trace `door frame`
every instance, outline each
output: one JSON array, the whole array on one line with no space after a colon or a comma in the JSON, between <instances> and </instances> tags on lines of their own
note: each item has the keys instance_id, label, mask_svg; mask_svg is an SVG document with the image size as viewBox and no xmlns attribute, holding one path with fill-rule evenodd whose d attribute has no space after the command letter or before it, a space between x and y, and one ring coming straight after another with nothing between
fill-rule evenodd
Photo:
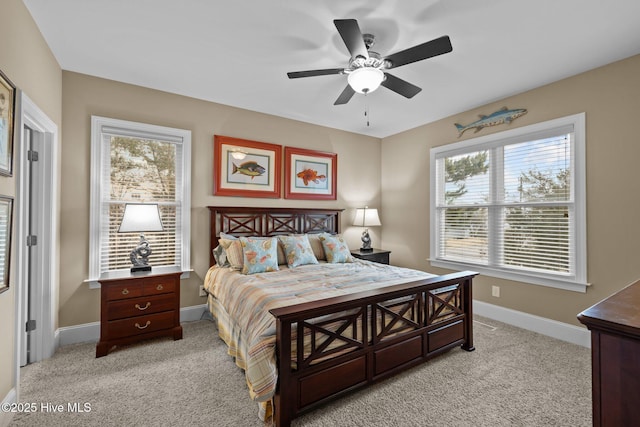
<instances>
[{"instance_id":1,"label":"door frame","mask_svg":"<svg viewBox=\"0 0 640 427\"><path fill-rule=\"evenodd\" d=\"M16 379L16 386L19 386L19 374L23 341L26 337L25 327L28 301L25 287L29 271L27 239L28 225L28 156L24 129L26 125L44 137L38 160L41 170L39 182L32 184L33 197L38 197L38 203L42 208L36 217L38 227L42 232L35 247L36 255L41 260L34 274L35 285L31 296L34 302L31 318L36 320L37 327L32 336L31 361L37 361L51 357L55 353L56 343L55 331L57 321L58 287L59 278L57 265L58 255L58 211L57 207L58 181L57 173L58 143L58 126L23 92L19 90L17 98L19 102L16 127L19 131L18 149L14 151L16 158L16 199L17 203L16 226L16 343L15 347Z\"/></svg>"}]
</instances>

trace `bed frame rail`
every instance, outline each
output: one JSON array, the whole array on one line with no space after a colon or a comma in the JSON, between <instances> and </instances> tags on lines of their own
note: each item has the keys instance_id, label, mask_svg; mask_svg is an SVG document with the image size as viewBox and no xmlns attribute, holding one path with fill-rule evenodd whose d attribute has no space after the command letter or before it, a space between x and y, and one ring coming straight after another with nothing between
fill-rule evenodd
<instances>
[{"instance_id":1,"label":"bed frame rail","mask_svg":"<svg viewBox=\"0 0 640 427\"><path fill-rule=\"evenodd\" d=\"M472 280L478 273L466 271L385 288L270 310L276 319L276 340L279 379L275 398L274 419L277 426L289 426L292 419L326 402L344 394L364 387L424 362L458 345L468 351L473 351L472 294Z\"/></svg>"}]
</instances>

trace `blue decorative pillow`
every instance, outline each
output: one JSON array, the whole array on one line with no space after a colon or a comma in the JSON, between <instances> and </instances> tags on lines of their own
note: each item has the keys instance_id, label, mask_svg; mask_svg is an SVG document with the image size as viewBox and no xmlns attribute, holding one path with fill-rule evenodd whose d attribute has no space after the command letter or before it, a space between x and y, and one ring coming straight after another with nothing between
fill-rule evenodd
<instances>
[{"instance_id":1,"label":"blue decorative pillow","mask_svg":"<svg viewBox=\"0 0 640 427\"><path fill-rule=\"evenodd\" d=\"M343 237L339 236L334 236L327 234L321 234L319 237L323 247L327 261L330 263L349 263L353 261L350 251Z\"/></svg>"},{"instance_id":2,"label":"blue decorative pillow","mask_svg":"<svg viewBox=\"0 0 640 427\"><path fill-rule=\"evenodd\" d=\"M250 274L274 271L278 270L277 249L277 238L261 239L257 239L240 237L240 242L242 247L244 262L242 269L242 274Z\"/></svg>"},{"instance_id":3,"label":"blue decorative pillow","mask_svg":"<svg viewBox=\"0 0 640 427\"><path fill-rule=\"evenodd\" d=\"M280 242L282 243L288 267L294 267L309 264L319 264L314 254L308 239L307 235L292 235L290 236L279 236Z\"/></svg>"}]
</instances>

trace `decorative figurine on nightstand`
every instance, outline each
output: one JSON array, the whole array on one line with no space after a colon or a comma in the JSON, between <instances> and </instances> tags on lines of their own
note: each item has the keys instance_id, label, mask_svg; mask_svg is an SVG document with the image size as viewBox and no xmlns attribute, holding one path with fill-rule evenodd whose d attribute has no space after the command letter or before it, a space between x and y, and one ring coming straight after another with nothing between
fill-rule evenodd
<instances>
[{"instance_id":1,"label":"decorative figurine on nightstand","mask_svg":"<svg viewBox=\"0 0 640 427\"><path fill-rule=\"evenodd\" d=\"M356 213L353 225L358 226L366 227L375 226L380 226L381 224L378 214L377 209L370 209L366 206L362 209L356 209ZM364 229L361 239L363 243L360 249L363 252L369 252L373 250L371 246L371 239L367 228Z\"/></svg>"},{"instance_id":2,"label":"decorative figurine on nightstand","mask_svg":"<svg viewBox=\"0 0 640 427\"><path fill-rule=\"evenodd\" d=\"M130 258L133 265L130 271L150 271L152 267L148 265L148 257L151 255L152 251L149 243L144 236L144 234L140 234L140 240L137 247L132 250L130 254Z\"/></svg>"},{"instance_id":3,"label":"decorative figurine on nightstand","mask_svg":"<svg viewBox=\"0 0 640 427\"><path fill-rule=\"evenodd\" d=\"M362 242L362 247L359 249L362 251L370 251L372 250L371 245L371 239L369 234L368 229L365 229L362 234L361 239L363 243Z\"/></svg>"}]
</instances>

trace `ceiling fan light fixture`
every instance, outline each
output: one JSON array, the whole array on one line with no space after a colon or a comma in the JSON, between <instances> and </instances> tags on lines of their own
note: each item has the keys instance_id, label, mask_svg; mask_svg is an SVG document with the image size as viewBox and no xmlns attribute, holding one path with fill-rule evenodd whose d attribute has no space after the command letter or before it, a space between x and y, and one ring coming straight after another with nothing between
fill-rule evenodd
<instances>
[{"instance_id":1,"label":"ceiling fan light fixture","mask_svg":"<svg viewBox=\"0 0 640 427\"><path fill-rule=\"evenodd\" d=\"M385 78L384 74L380 69L371 67L364 67L353 70L348 76L348 83L354 91L365 94L375 91L380 85Z\"/></svg>"}]
</instances>

